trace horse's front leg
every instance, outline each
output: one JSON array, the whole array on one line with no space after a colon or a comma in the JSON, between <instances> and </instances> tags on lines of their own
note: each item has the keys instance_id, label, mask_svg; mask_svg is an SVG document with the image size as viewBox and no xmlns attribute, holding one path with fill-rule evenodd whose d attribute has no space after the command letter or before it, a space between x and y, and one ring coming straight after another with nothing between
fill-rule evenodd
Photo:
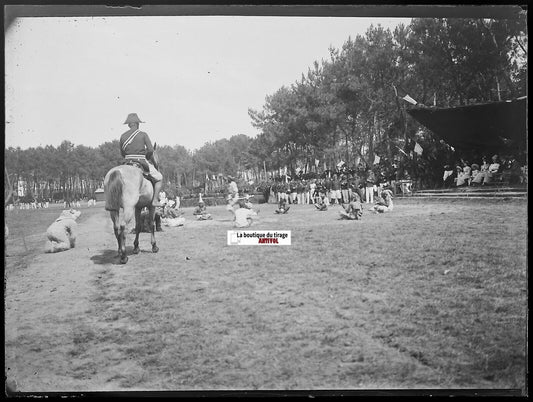
<instances>
[{"instance_id":1,"label":"horse's front leg","mask_svg":"<svg viewBox=\"0 0 533 402\"><path fill-rule=\"evenodd\" d=\"M149 208L149 224L151 236L152 252L156 254L159 250L159 249L156 244L155 235L155 207L151 206Z\"/></svg>"},{"instance_id":2,"label":"horse's front leg","mask_svg":"<svg viewBox=\"0 0 533 402\"><path fill-rule=\"evenodd\" d=\"M139 246L139 235L142 229L142 225L143 223L141 220L141 208L136 207L135 210L135 239L133 244L134 246L133 253L137 255L140 251Z\"/></svg>"}]
</instances>

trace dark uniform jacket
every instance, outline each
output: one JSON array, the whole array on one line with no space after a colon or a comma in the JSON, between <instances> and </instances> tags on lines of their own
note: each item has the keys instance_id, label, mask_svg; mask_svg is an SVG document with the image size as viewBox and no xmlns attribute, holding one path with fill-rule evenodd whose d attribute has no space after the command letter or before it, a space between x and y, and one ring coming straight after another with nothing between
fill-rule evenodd
<instances>
[{"instance_id":1,"label":"dark uniform jacket","mask_svg":"<svg viewBox=\"0 0 533 402\"><path fill-rule=\"evenodd\" d=\"M137 157L140 159L147 158L145 159L150 159L154 150L150 140L146 133L133 128L123 133L120 139L121 152L123 157ZM137 131L137 134L133 137L133 133Z\"/></svg>"}]
</instances>

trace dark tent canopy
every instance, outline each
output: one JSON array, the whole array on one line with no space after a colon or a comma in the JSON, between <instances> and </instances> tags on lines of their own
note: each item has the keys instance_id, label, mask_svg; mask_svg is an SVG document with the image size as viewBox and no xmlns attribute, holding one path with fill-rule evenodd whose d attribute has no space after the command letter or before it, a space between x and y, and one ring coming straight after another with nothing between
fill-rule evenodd
<instances>
[{"instance_id":1,"label":"dark tent canopy","mask_svg":"<svg viewBox=\"0 0 533 402\"><path fill-rule=\"evenodd\" d=\"M408 110L409 114L420 123L430 130L447 143L457 149L462 150L482 149L498 151L503 149L526 150L527 126L527 96L511 101L506 101L449 108L415 107Z\"/></svg>"}]
</instances>

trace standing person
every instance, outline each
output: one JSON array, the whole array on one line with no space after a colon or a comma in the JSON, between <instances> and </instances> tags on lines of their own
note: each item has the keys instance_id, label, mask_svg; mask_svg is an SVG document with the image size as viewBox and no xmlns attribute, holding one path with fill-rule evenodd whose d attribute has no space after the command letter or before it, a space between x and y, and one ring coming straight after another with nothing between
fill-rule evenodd
<instances>
[{"instance_id":1,"label":"standing person","mask_svg":"<svg viewBox=\"0 0 533 402\"><path fill-rule=\"evenodd\" d=\"M328 173L323 180L322 186L324 188L327 201L327 205L330 205L331 193L331 179Z\"/></svg>"},{"instance_id":2,"label":"standing person","mask_svg":"<svg viewBox=\"0 0 533 402\"><path fill-rule=\"evenodd\" d=\"M310 203L310 184L309 180L305 180L305 178L302 182L304 190L303 191L303 203L307 205L308 204Z\"/></svg>"},{"instance_id":3,"label":"standing person","mask_svg":"<svg viewBox=\"0 0 533 402\"><path fill-rule=\"evenodd\" d=\"M298 179L296 187L297 195L297 203L300 204L304 204L304 196L305 184L301 181L303 180Z\"/></svg>"},{"instance_id":4,"label":"standing person","mask_svg":"<svg viewBox=\"0 0 533 402\"><path fill-rule=\"evenodd\" d=\"M312 179L310 183L309 184L309 202L307 203L314 204L315 204L316 194L315 194L317 186L316 183L316 179Z\"/></svg>"},{"instance_id":5,"label":"standing person","mask_svg":"<svg viewBox=\"0 0 533 402\"><path fill-rule=\"evenodd\" d=\"M268 204L269 200L271 189L271 184L270 180L265 183L264 184L262 189L263 191L264 202Z\"/></svg>"},{"instance_id":6,"label":"standing person","mask_svg":"<svg viewBox=\"0 0 533 402\"><path fill-rule=\"evenodd\" d=\"M297 187L296 180L291 179L290 183L289 184L290 197L289 201L291 204L295 204L297 201Z\"/></svg>"},{"instance_id":7,"label":"standing person","mask_svg":"<svg viewBox=\"0 0 533 402\"><path fill-rule=\"evenodd\" d=\"M366 203L372 203L373 205L374 199L375 174L371 168L367 168L366 176L366 180L365 197Z\"/></svg>"},{"instance_id":8,"label":"standing person","mask_svg":"<svg viewBox=\"0 0 533 402\"><path fill-rule=\"evenodd\" d=\"M130 113L127 118L124 124L128 124L129 130L121 135L120 140L121 153L124 158L130 160L136 160L148 166L149 170L149 174L154 181L154 189L152 202L152 206L159 207L163 206L158 201L158 197L161 190L163 176L154 166L150 161L152 155L154 151L152 144L148 135L144 132L139 130L139 124L143 123L139 118L136 113Z\"/></svg>"},{"instance_id":9,"label":"standing person","mask_svg":"<svg viewBox=\"0 0 533 402\"><path fill-rule=\"evenodd\" d=\"M449 164L444 165L443 182L443 187L445 188L449 188L453 185L454 177L454 172Z\"/></svg>"},{"instance_id":10,"label":"standing person","mask_svg":"<svg viewBox=\"0 0 533 402\"><path fill-rule=\"evenodd\" d=\"M351 198L350 199L349 185L348 180L345 174L341 175L340 188L342 199L342 203L349 203Z\"/></svg>"},{"instance_id":11,"label":"standing person","mask_svg":"<svg viewBox=\"0 0 533 402\"><path fill-rule=\"evenodd\" d=\"M233 213L234 212L233 207L238 201L238 187L237 185L234 177L228 174L227 178L229 183L228 184L228 189L227 187L228 192L227 201L228 201L226 209L232 212Z\"/></svg>"},{"instance_id":12,"label":"standing person","mask_svg":"<svg viewBox=\"0 0 533 402\"><path fill-rule=\"evenodd\" d=\"M338 176L336 173L333 175L333 179L331 182L331 202L333 205L333 200L335 200L335 204L336 204L340 205L342 196L341 189L341 183L338 178Z\"/></svg>"}]
</instances>

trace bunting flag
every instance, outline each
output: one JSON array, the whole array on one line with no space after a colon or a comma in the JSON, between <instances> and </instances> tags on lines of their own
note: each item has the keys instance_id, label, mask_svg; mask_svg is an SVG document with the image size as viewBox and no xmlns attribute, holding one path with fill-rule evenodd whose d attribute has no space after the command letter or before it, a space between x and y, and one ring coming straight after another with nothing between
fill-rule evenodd
<instances>
[{"instance_id":1,"label":"bunting flag","mask_svg":"<svg viewBox=\"0 0 533 402\"><path fill-rule=\"evenodd\" d=\"M418 155L422 155L423 151L423 149L416 141L415 143L414 152Z\"/></svg>"},{"instance_id":2,"label":"bunting flag","mask_svg":"<svg viewBox=\"0 0 533 402\"><path fill-rule=\"evenodd\" d=\"M417 105L417 101L416 101L408 95L405 95L402 99L414 105Z\"/></svg>"},{"instance_id":3,"label":"bunting flag","mask_svg":"<svg viewBox=\"0 0 533 402\"><path fill-rule=\"evenodd\" d=\"M404 154L405 156L409 157L409 155L403 150L398 146L395 147L399 149L398 150Z\"/></svg>"},{"instance_id":4,"label":"bunting flag","mask_svg":"<svg viewBox=\"0 0 533 402\"><path fill-rule=\"evenodd\" d=\"M379 164L380 162L380 157L377 155L375 155L374 164Z\"/></svg>"}]
</instances>

